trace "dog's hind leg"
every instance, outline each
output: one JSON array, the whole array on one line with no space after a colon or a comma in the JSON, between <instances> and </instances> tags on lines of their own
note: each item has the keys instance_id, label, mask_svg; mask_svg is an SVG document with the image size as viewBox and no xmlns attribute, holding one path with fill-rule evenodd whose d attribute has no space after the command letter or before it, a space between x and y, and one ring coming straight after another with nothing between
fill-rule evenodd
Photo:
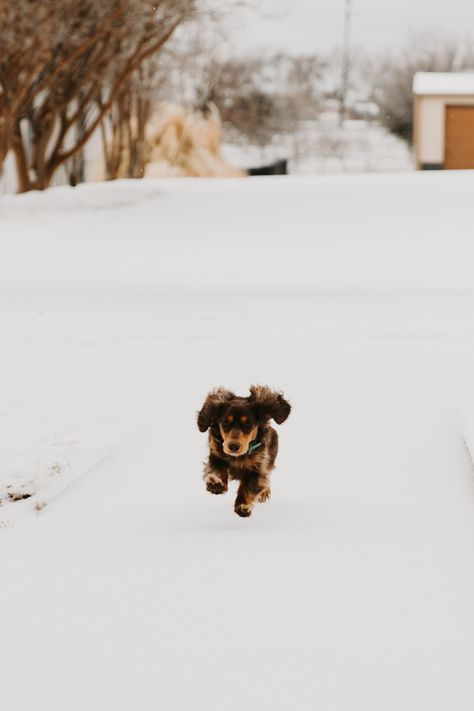
<instances>
[{"instance_id":1,"label":"dog's hind leg","mask_svg":"<svg viewBox=\"0 0 474 711\"><path fill-rule=\"evenodd\" d=\"M225 493L228 488L228 476L227 466L225 462L212 455L211 455L205 466L204 471L203 478L206 485L206 489L211 493L216 495Z\"/></svg>"}]
</instances>

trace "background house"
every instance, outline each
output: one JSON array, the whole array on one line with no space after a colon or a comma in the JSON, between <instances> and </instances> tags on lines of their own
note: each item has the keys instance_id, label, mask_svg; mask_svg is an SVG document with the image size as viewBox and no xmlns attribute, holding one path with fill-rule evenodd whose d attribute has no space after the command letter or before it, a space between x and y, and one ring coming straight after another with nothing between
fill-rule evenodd
<instances>
[{"instance_id":1,"label":"background house","mask_svg":"<svg viewBox=\"0 0 474 711\"><path fill-rule=\"evenodd\" d=\"M414 77L413 85L414 99L414 146L417 168L422 170L437 169L474 169L474 73L451 73L417 72Z\"/></svg>"}]
</instances>

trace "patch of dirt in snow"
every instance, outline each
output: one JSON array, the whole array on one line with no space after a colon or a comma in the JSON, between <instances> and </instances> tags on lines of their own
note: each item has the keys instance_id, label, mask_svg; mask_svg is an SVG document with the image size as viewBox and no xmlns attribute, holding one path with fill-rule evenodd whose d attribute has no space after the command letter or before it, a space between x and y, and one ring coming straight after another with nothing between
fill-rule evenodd
<instances>
[{"instance_id":1,"label":"patch of dirt in snow","mask_svg":"<svg viewBox=\"0 0 474 711\"><path fill-rule=\"evenodd\" d=\"M15 436L5 437L0 458L0 527L10 526L42 510L76 480L88 471L114 447L114 437L101 438L89 432L83 432L79 438L73 438L66 432L61 434L45 435L47 423L45 427L36 427L36 432L21 430Z\"/></svg>"}]
</instances>

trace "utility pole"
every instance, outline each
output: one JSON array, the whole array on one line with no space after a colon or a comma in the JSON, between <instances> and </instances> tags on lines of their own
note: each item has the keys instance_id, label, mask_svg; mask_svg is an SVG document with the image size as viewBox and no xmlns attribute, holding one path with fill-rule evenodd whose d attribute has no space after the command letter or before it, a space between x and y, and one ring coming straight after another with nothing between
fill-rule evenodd
<instances>
[{"instance_id":1,"label":"utility pole","mask_svg":"<svg viewBox=\"0 0 474 711\"><path fill-rule=\"evenodd\" d=\"M352 0L345 0L345 6L344 27L342 53L341 73L340 100L340 107L339 111L340 115L340 124L341 127L346 116L346 102L350 71L350 45L351 33L352 11Z\"/></svg>"}]
</instances>

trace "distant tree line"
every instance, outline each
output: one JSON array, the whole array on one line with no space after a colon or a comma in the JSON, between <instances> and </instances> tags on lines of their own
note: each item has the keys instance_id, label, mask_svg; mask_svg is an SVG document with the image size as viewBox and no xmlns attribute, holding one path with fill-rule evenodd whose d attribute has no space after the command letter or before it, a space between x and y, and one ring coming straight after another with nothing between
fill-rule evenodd
<instances>
[{"instance_id":1,"label":"distant tree line","mask_svg":"<svg viewBox=\"0 0 474 711\"><path fill-rule=\"evenodd\" d=\"M180 64L182 70L172 89L176 94L186 95L186 87L193 87L187 98L195 109L211 101L218 107L224 123L230 133L236 133L255 145L265 145L275 133L297 131L302 121L315 120L332 105L335 111L340 94L341 58L339 51L298 56L286 54L257 54L236 58L224 57L218 52L204 51L188 46L186 50L191 60L188 66L184 56ZM456 38L435 37L431 34L416 36L397 51L370 53L356 48L352 50L346 100L348 117L359 118L358 105L372 103L378 110L378 121L392 133L410 142L413 129L413 100L412 87L414 74L418 71L465 71L474 69L474 43Z\"/></svg>"},{"instance_id":2,"label":"distant tree line","mask_svg":"<svg viewBox=\"0 0 474 711\"><path fill-rule=\"evenodd\" d=\"M258 56L236 59L214 59L201 75L200 82L196 84L196 104L204 106L211 101L217 107L224 123L257 145L265 145L275 133L290 132L296 128L301 121L312 119L320 113L322 106L322 80L328 61L318 56L293 56L280 53L269 57Z\"/></svg>"}]
</instances>

